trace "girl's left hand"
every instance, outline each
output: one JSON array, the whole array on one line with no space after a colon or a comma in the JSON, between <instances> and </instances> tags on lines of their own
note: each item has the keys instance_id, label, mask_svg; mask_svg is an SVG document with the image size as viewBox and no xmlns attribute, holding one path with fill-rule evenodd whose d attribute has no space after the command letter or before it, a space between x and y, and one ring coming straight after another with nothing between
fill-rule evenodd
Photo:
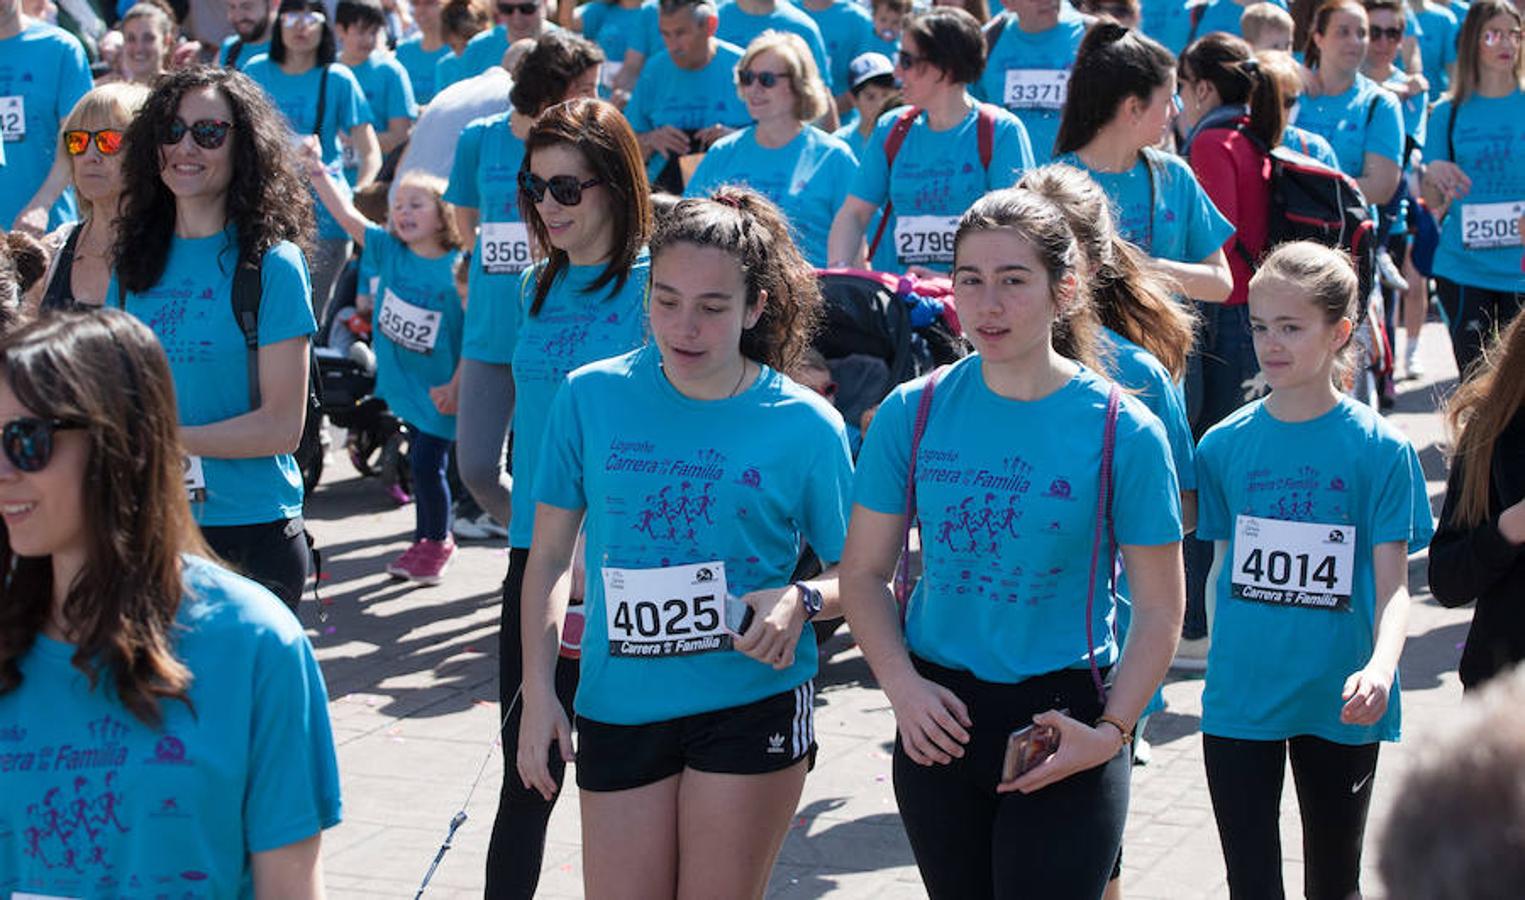
<instances>
[{"instance_id":1,"label":"girl's left hand","mask_svg":"<svg viewBox=\"0 0 1525 900\"><path fill-rule=\"evenodd\" d=\"M1013 792L1032 793L1080 772L1097 767L1111 760L1124 746L1115 726L1107 725L1092 727L1055 710L1050 710L1034 716L1033 723L1054 727L1060 732L1058 750L1048 759L1015 780L998 784L996 790L1001 793Z\"/></svg>"},{"instance_id":2,"label":"girl's left hand","mask_svg":"<svg viewBox=\"0 0 1525 900\"><path fill-rule=\"evenodd\" d=\"M1392 674L1384 675L1368 667L1351 674L1347 679L1342 694L1342 699L1346 701L1341 711L1340 719L1343 724L1370 726L1380 721L1386 711L1392 680Z\"/></svg>"},{"instance_id":3,"label":"girl's left hand","mask_svg":"<svg viewBox=\"0 0 1525 900\"><path fill-rule=\"evenodd\" d=\"M437 410L443 415L453 415L457 412L459 387L458 382L453 380L444 384L429 388L429 395Z\"/></svg>"},{"instance_id":4,"label":"girl's left hand","mask_svg":"<svg viewBox=\"0 0 1525 900\"><path fill-rule=\"evenodd\" d=\"M755 615L747 630L733 640L733 647L744 654L777 670L784 670L793 664L796 648L805 620L805 611L797 588L792 585L782 588L753 591L740 599L754 610Z\"/></svg>"}]
</instances>

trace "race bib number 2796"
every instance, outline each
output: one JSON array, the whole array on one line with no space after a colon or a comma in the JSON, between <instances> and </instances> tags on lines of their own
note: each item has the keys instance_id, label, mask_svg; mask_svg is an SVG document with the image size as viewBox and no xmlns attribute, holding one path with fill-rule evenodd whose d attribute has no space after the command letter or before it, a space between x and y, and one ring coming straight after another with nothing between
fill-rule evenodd
<instances>
[{"instance_id":1,"label":"race bib number 2796","mask_svg":"<svg viewBox=\"0 0 1525 900\"><path fill-rule=\"evenodd\" d=\"M1231 596L1236 599L1286 606L1350 611L1356 546L1356 529L1349 525L1294 522L1240 515L1236 522L1231 578Z\"/></svg>"}]
</instances>

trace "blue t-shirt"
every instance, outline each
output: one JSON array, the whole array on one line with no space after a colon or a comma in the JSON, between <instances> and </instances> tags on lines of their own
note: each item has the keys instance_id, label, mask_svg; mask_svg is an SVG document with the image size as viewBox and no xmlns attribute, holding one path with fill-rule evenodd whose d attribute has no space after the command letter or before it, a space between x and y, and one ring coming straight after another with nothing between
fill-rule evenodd
<instances>
[{"instance_id":1,"label":"blue t-shirt","mask_svg":"<svg viewBox=\"0 0 1525 900\"><path fill-rule=\"evenodd\" d=\"M1112 200L1119 233L1152 257L1188 263L1201 262L1220 249L1234 231L1234 227L1215 206L1186 162L1179 157L1147 148L1131 170L1121 173L1100 172L1089 169L1076 153L1066 154L1057 160L1087 171Z\"/></svg>"},{"instance_id":2,"label":"blue t-shirt","mask_svg":"<svg viewBox=\"0 0 1525 900\"><path fill-rule=\"evenodd\" d=\"M657 2L651 0L634 7L623 6L616 0L591 0L580 7L582 18L581 23L584 36L596 42L603 51L605 59L600 72L601 95L607 96L624 64L627 52L633 50L643 55L647 53L648 31L656 28ZM658 32L656 46L660 50L662 46Z\"/></svg>"},{"instance_id":3,"label":"blue t-shirt","mask_svg":"<svg viewBox=\"0 0 1525 900\"><path fill-rule=\"evenodd\" d=\"M166 354L174 380L181 426L196 426L224 421L251 412L246 346L232 310L232 287L237 258L236 230L230 223L224 232L204 238L172 238L164 273L156 285L144 293L126 292L125 308L153 330ZM290 454L234 459L202 458L207 499L191 505L197 521L202 526L247 525L292 518L302 513L303 483L299 469ZM262 299L259 311L258 338L260 347L315 333L307 262L295 245L284 241L266 251L261 268ZM108 296L117 296L114 284Z\"/></svg>"},{"instance_id":4,"label":"blue t-shirt","mask_svg":"<svg viewBox=\"0 0 1525 900\"><path fill-rule=\"evenodd\" d=\"M47 177L59 146L59 127L81 97L93 87L89 64L78 40L60 28L34 21L15 36L0 41L0 128L5 144L5 164L0 170L0 228L8 228ZM72 190L65 192L50 210L49 230L77 216Z\"/></svg>"},{"instance_id":5,"label":"blue t-shirt","mask_svg":"<svg viewBox=\"0 0 1525 900\"><path fill-rule=\"evenodd\" d=\"M665 54L666 48L660 34L659 9L658 0L645 0L641 7L641 17L636 29L627 33L628 50L634 50L648 60L659 54Z\"/></svg>"},{"instance_id":6,"label":"blue t-shirt","mask_svg":"<svg viewBox=\"0 0 1525 900\"><path fill-rule=\"evenodd\" d=\"M758 36L769 30L793 33L801 37L809 48L819 73L825 78L832 70L822 33L813 19L787 0L777 0L773 13L758 15L747 12L736 2L725 3L719 7L716 37L744 49Z\"/></svg>"},{"instance_id":7,"label":"blue t-shirt","mask_svg":"<svg viewBox=\"0 0 1525 900\"><path fill-rule=\"evenodd\" d=\"M1421 148L1425 141L1428 113L1427 94L1419 93L1399 102L1406 138ZM1395 69L1387 84L1390 89L1401 92L1407 89L1407 76L1400 70ZM1402 168L1407 169L1410 161L1406 156L1399 162Z\"/></svg>"},{"instance_id":8,"label":"blue t-shirt","mask_svg":"<svg viewBox=\"0 0 1525 900\"><path fill-rule=\"evenodd\" d=\"M369 120L378 135L387 130L392 120L398 118L417 119L419 112L408 73L396 59L373 56L350 70L359 84L371 113ZM353 158L353 151L349 149L347 133L341 140L345 151L345 177L353 185L358 174L358 161Z\"/></svg>"},{"instance_id":9,"label":"blue t-shirt","mask_svg":"<svg viewBox=\"0 0 1525 900\"><path fill-rule=\"evenodd\" d=\"M827 239L833 219L845 200L858 163L846 144L814 127L806 126L798 136L781 148L765 149L756 142L754 127L723 137L710 148L687 186L685 196L704 196L722 184L745 184L773 201L789 220L797 247L812 266L827 266Z\"/></svg>"},{"instance_id":10,"label":"blue t-shirt","mask_svg":"<svg viewBox=\"0 0 1525 900\"><path fill-rule=\"evenodd\" d=\"M863 134L858 127L862 123L857 109L852 109L844 120L843 125L832 135L847 144L849 149L853 154L855 160L860 159L866 147L872 132L868 135Z\"/></svg>"},{"instance_id":11,"label":"blue t-shirt","mask_svg":"<svg viewBox=\"0 0 1525 900\"><path fill-rule=\"evenodd\" d=\"M1354 178L1364 175L1365 154L1371 153L1400 164L1404 136L1402 114L1398 100L1363 75L1357 74L1351 87L1341 94L1329 96L1303 96L1300 101L1297 126L1327 138L1335 152L1342 172Z\"/></svg>"},{"instance_id":12,"label":"blue t-shirt","mask_svg":"<svg viewBox=\"0 0 1525 900\"><path fill-rule=\"evenodd\" d=\"M878 32L871 28L858 54L873 52L879 53L893 61L897 60L901 44L900 34L896 33L893 40L887 40Z\"/></svg>"},{"instance_id":13,"label":"blue t-shirt","mask_svg":"<svg viewBox=\"0 0 1525 900\"><path fill-rule=\"evenodd\" d=\"M500 238L492 226L497 223L522 223L518 201L517 177L525 154L524 143L512 132L510 113L506 112L472 121L458 140L445 200L460 207L478 210L479 234L468 278L468 299L462 355L471 360L507 365L513 353L512 333L493 325L508 315L505 311L517 301L521 273L530 263L527 244L517 238L529 236L527 227L521 236L516 228L507 238ZM491 271L487 267L483 244L491 240L495 244Z\"/></svg>"},{"instance_id":14,"label":"blue t-shirt","mask_svg":"<svg viewBox=\"0 0 1525 900\"><path fill-rule=\"evenodd\" d=\"M264 88L272 101L285 116L293 135L302 136L319 133L322 159L332 175L337 175L342 171L343 153L340 141L341 131L346 137L352 128L373 122L373 115L359 84L348 67L334 62L324 70L315 67L299 75L288 75L266 55L252 62L245 69L245 74ZM324 204L315 201L318 238L347 241L347 234L328 212ZM320 80L325 70L327 80L324 119L320 130L315 130ZM335 185L348 196L349 181L341 179Z\"/></svg>"},{"instance_id":15,"label":"blue t-shirt","mask_svg":"<svg viewBox=\"0 0 1525 900\"><path fill-rule=\"evenodd\" d=\"M829 564L840 558L848 520L852 469L842 419L826 400L766 366L752 385L735 397L704 402L683 396L665 379L655 345L577 369L557 396L544 437L543 465L534 486L536 501L565 509L586 509L586 619L576 709L581 716L613 724L643 724L750 703L795 688L816 674L817 654L812 628L803 629L792 665L780 672L724 645L706 652L655 659L611 654L604 568L647 569L723 560L729 595L788 585L804 540Z\"/></svg>"},{"instance_id":16,"label":"blue t-shirt","mask_svg":"<svg viewBox=\"0 0 1525 900\"><path fill-rule=\"evenodd\" d=\"M1242 38L1241 17L1249 4L1242 5L1231 0L1210 0L1203 6L1197 26L1193 29L1191 7L1198 4L1181 4L1179 0L1174 0L1181 9L1159 24L1160 32L1148 32L1175 55L1179 55L1191 41L1214 32L1223 32ZM1269 0L1276 6L1284 10L1288 8L1285 0Z\"/></svg>"},{"instance_id":17,"label":"blue t-shirt","mask_svg":"<svg viewBox=\"0 0 1525 900\"><path fill-rule=\"evenodd\" d=\"M259 56L268 54L270 47L270 39L261 42L251 43L245 42L240 50L236 65L239 70L244 70L250 62ZM220 46L217 59L219 66L226 67L232 48L241 40L234 34L225 38Z\"/></svg>"},{"instance_id":18,"label":"blue t-shirt","mask_svg":"<svg viewBox=\"0 0 1525 900\"><path fill-rule=\"evenodd\" d=\"M798 8L815 22L821 34L830 63L830 73L821 73L831 93L838 96L849 91L849 67L853 59L867 50L866 43L873 30L873 20L866 6L852 0L833 0L826 9L817 11L802 3Z\"/></svg>"},{"instance_id":19,"label":"blue t-shirt","mask_svg":"<svg viewBox=\"0 0 1525 900\"><path fill-rule=\"evenodd\" d=\"M1433 532L1422 469L1410 441L1372 409L1343 396L1328 413L1303 423L1277 421L1260 400L1242 407L1205 434L1198 449L1199 515L1197 533L1203 541L1228 541L1228 552L1219 574L1203 705L1202 731L1207 734L1240 739L1275 740L1306 734L1349 745L1399 739L1400 713L1399 684L1395 678L1386 715L1373 727L1340 723L1341 695L1347 677L1365 666L1375 645L1375 589L1372 552L1375 545L1401 540L1412 553L1426 546ZM1332 532L1355 528L1353 571L1334 574L1351 579L1350 609L1314 608L1235 598L1231 592L1239 516L1328 525ZM1254 569L1256 560L1274 572L1272 557L1290 552L1266 547L1260 555L1248 550L1240 568Z\"/></svg>"},{"instance_id":20,"label":"blue t-shirt","mask_svg":"<svg viewBox=\"0 0 1525 900\"><path fill-rule=\"evenodd\" d=\"M1525 109L1525 93L1517 89L1505 97L1491 98L1472 94L1458 110L1451 99L1445 99L1435 106L1424 152L1425 161L1448 160L1456 163L1471 180L1470 193L1451 205L1442 224L1441 237L1434 264L1435 274L1460 284L1506 292L1525 292L1525 278L1521 271L1522 249L1516 223L1525 209Z\"/></svg>"},{"instance_id":21,"label":"blue t-shirt","mask_svg":"<svg viewBox=\"0 0 1525 900\"><path fill-rule=\"evenodd\" d=\"M378 225L367 226L363 260L379 278L374 307L378 310L373 344L376 357L377 392L395 415L432 436L453 441L455 433L455 416L440 413L429 395L430 388L450 382L460 358L464 313L452 274L460 253L453 250L431 260L413 253L403 242ZM418 332L407 327L408 321L423 318L409 307L440 313L433 337L410 337ZM387 321L394 322L404 341L415 341L410 347L389 338ZM395 304L407 314L388 318L397 311L388 309L389 304Z\"/></svg>"},{"instance_id":22,"label":"blue t-shirt","mask_svg":"<svg viewBox=\"0 0 1525 900\"><path fill-rule=\"evenodd\" d=\"M1172 460L1181 491L1191 491L1196 489L1195 458L1195 444L1188 420L1183 386L1174 380L1163 364L1147 350L1110 329L1103 328L1101 332L1105 353L1109 353L1115 381L1133 393L1163 424L1170 447Z\"/></svg>"},{"instance_id":23,"label":"blue t-shirt","mask_svg":"<svg viewBox=\"0 0 1525 900\"><path fill-rule=\"evenodd\" d=\"M1086 30L1086 23L1079 19L1062 20L1044 32L1033 34L1021 31L1015 13L1002 13L1007 21L979 80L972 88L982 100L1003 106L1013 112L1025 124L1032 145L1035 163L1042 165L1052 158L1061 113L1067 93L1069 73Z\"/></svg>"},{"instance_id":24,"label":"blue t-shirt","mask_svg":"<svg viewBox=\"0 0 1525 900\"><path fill-rule=\"evenodd\" d=\"M422 44L422 35L416 35L399 43L395 52L396 61L401 64L408 76L415 100L420 105L427 104L436 95L436 68L440 60L451 53L450 45L443 43L433 52L424 51Z\"/></svg>"},{"instance_id":25,"label":"blue t-shirt","mask_svg":"<svg viewBox=\"0 0 1525 900\"><path fill-rule=\"evenodd\" d=\"M1429 85L1429 97L1439 98L1448 91L1450 83L1448 67L1457 63L1457 44L1460 28L1458 16L1446 7L1429 1L1416 13L1410 12L1416 17L1422 31L1415 35L1419 46L1424 75Z\"/></svg>"},{"instance_id":26,"label":"blue t-shirt","mask_svg":"<svg viewBox=\"0 0 1525 900\"><path fill-rule=\"evenodd\" d=\"M450 50L440 56L435 64L434 87L436 95L454 83L464 80L463 69L464 63L461 55Z\"/></svg>"},{"instance_id":27,"label":"blue t-shirt","mask_svg":"<svg viewBox=\"0 0 1525 900\"><path fill-rule=\"evenodd\" d=\"M665 51L648 59L624 112L633 130L639 134L666 125L685 130L696 130L719 124L737 128L744 127L752 121L745 104L738 95L733 74L742 56L740 47L717 40L715 56L702 69L690 70L678 67Z\"/></svg>"},{"instance_id":28,"label":"blue t-shirt","mask_svg":"<svg viewBox=\"0 0 1525 900\"><path fill-rule=\"evenodd\" d=\"M649 257L643 250L620 291L614 292L612 283L591 294L586 292L605 266L569 266L553 284L539 313L529 315L542 265L524 272L514 303L506 309L501 304L488 307L504 318L494 326L507 328L516 398L512 426L514 437L511 462L515 479L524 486L533 486L549 410L558 389L572 370L591 362L625 353L646 343L648 329L646 303L649 292ZM533 530L534 498L531 489L513 492L509 544L513 548L528 548Z\"/></svg>"},{"instance_id":29,"label":"blue t-shirt","mask_svg":"<svg viewBox=\"0 0 1525 900\"><path fill-rule=\"evenodd\" d=\"M1084 367L1064 386L1036 402L1013 401L986 387L977 353L951 366L937 384L916 466L916 509L921 525L924 572L910 600L906 629L908 648L920 657L991 682L1014 683L1042 673L1089 666L1085 612L1109 382ZM1136 399L1124 393L1117 421L1113 504L1117 538L1121 545L1161 545L1181 540L1179 489L1163 425ZM859 454L854 502L881 514L903 516L913 426L926 378L896 387L879 407ZM1110 665L1119 651L1112 636L1113 606L1106 585L1111 573L1098 566L1091 626L1097 665Z\"/></svg>"},{"instance_id":30,"label":"blue t-shirt","mask_svg":"<svg viewBox=\"0 0 1525 900\"><path fill-rule=\"evenodd\" d=\"M340 782L323 677L299 622L266 589L203 559L182 556L184 594L170 637L173 655L191 671L190 702L161 698L162 725L152 729L133 716L117 698L107 669L95 689L71 660L76 648L40 634L19 661L22 685L0 696L0 893L80 897L161 895L253 898L251 856L307 839L340 822Z\"/></svg>"},{"instance_id":31,"label":"blue t-shirt","mask_svg":"<svg viewBox=\"0 0 1525 900\"><path fill-rule=\"evenodd\" d=\"M473 77L490 67L499 65L510 44L507 25L499 24L492 28L479 33L470 39L457 58L445 57L436 73L436 91L441 90L458 81ZM452 60L452 65L445 67L445 60Z\"/></svg>"},{"instance_id":32,"label":"blue t-shirt","mask_svg":"<svg viewBox=\"0 0 1525 900\"><path fill-rule=\"evenodd\" d=\"M909 217L956 219L987 191L1013 186L1034 159L1025 126L1007 111L994 107L994 138L989 169L981 167L978 136L978 110L972 110L953 128L939 132L931 130L924 111L906 135L893 162L893 178L884 147L887 138L903 111L888 111L880 117L859 165L850 194L876 207L883 207L888 199L894 203L893 214L870 264L878 271L900 272L913 263L944 272L951 269L953 227L941 228L946 238L940 249L921 242L921 236L932 234L932 227L901 229L900 221Z\"/></svg>"},{"instance_id":33,"label":"blue t-shirt","mask_svg":"<svg viewBox=\"0 0 1525 900\"><path fill-rule=\"evenodd\" d=\"M1332 168L1339 169L1339 163L1332 147L1325 138L1294 125L1287 125L1284 131L1282 141L1284 145Z\"/></svg>"}]
</instances>

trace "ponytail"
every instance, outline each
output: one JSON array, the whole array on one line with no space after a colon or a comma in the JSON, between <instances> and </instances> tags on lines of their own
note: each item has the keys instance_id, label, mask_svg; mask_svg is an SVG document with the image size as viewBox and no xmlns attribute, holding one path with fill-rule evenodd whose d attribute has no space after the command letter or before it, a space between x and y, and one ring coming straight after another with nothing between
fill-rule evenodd
<instances>
[{"instance_id":1,"label":"ponytail","mask_svg":"<svg viewBox=\"0 0 1525 900\"><path fill-rule=\"evenodd\" d=\"M1195 41L1181 54L1179 66L1183 76L1206 81L1212 84L1224 104L1246 106L1249 111L1249 131L1268 149L1279 144L1286 125L1286 115L1281 84L1270 72L1264 70L1247 42L1240 38L1220 32L1213 32Z\"/></svg>"},{"instance_id":2,"label":"ponytail","mask_svg":"<svg viewBox=\"0 0 1525 900\"><path fill-rule=\"evenodd\" d=\"M1140 32L1107 19L1101 19L1091 26L1081 41L1073 67L1067 95L1055 141L1055 155L1061 155L1076 151L1090 143L1099 131L1114 118L1123 102L1132 95L1147 103L1156 89L1169 83L1175 68L1175 60L1163 46Z\"/></svg>"}]
</instances>

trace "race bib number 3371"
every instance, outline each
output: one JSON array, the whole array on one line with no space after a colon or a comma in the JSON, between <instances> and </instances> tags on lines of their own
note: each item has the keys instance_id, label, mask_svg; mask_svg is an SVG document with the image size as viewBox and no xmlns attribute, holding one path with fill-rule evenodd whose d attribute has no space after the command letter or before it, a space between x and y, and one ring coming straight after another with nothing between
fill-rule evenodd
<instances>
[{"instance_id":1,"label":"race bib number 3371","mask_svg":"<svg viewBox=\"0 0 1525 900\"><path fill-rule=\"evenodd\" d=\"M1231 596L1237 599L1278 605L1346 611L1350 610L1356 546L1356 529L1349 525L1294 522L1240 515L1236 522L1231 579Z\"/></svg>"},{"instance_id":2,"label":"race bib number 3371","mask_svg":"<svg viewBox=\"0 0 1525 900\"><path fill-rule=\"evenodd\" d=\"M676 657L732 648L732 638L726 627L725 610L727 591L724 561L717 561L650 569L603 568L609 653L612 657Z\"/></svg>"}]
</instances>

